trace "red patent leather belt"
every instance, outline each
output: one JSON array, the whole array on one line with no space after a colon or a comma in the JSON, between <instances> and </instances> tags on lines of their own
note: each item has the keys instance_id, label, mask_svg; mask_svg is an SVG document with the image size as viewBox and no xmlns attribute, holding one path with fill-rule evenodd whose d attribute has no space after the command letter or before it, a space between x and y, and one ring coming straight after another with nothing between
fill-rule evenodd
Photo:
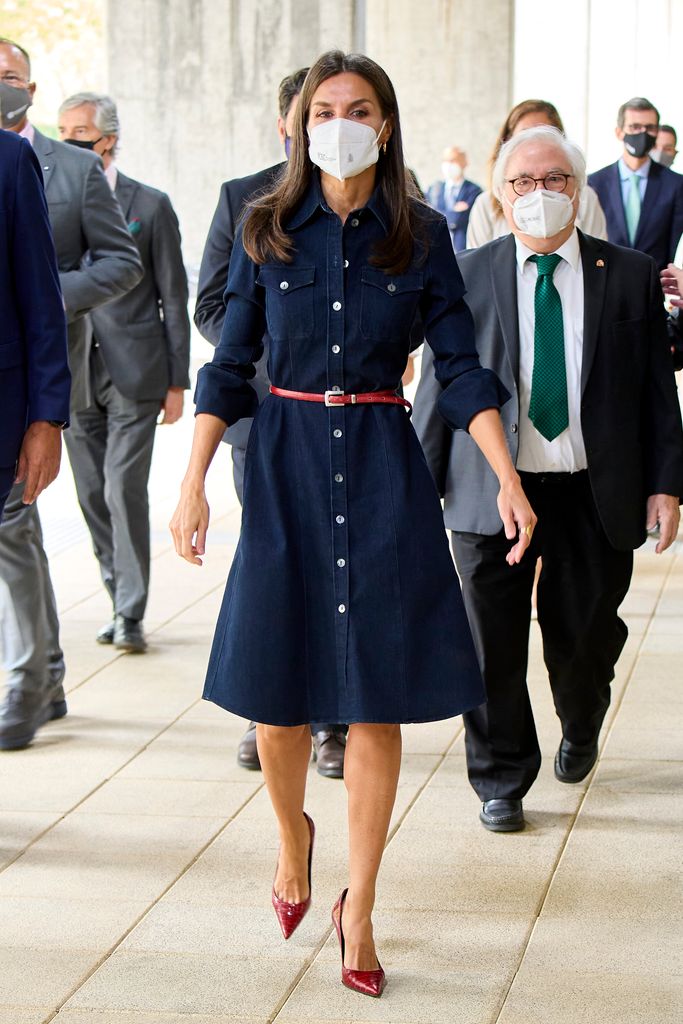
<instances>
[{"instance_id":1,"label":"red patent leather belt","mask_svg":"<svg viewBox=\"0 0 683 1024\"><path fill-rule=\"evenodd\" d=\"M269 389L270 393L280 397L309 402L324 403L327 407L363 404L395 404L403 406L412 411L411 403L399 396L394 391L388 390L354 394L329 390L322 393L308 393L283 389L270 385Z\"/></svg>"}]
</instances>

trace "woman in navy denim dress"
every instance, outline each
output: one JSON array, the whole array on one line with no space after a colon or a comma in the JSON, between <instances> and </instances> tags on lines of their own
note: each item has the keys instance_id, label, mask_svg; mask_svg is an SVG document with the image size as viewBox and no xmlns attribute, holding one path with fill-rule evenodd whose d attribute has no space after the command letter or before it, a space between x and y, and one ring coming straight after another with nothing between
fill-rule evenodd
<instances>
[{"instance_id":1,"label":"woman in navy denim dress","mask_svg":"<svg viewBox=\"0 0 683 1024\"><path fill-rule=\"evenodd\" d=\"M254 203L235 242L227 284L225 324L214 358L198 375L194 448L171 526L178 554L200 565L209 521L203 479L226 426L255 415L247 452L242 528L214 638L204 696L211 701L256 723L259 755L282 842L271 899L286 939L300 922L310 903L314 824L303 812L312 720L350 722L344 772L349 800L349 886L333 909L342 948L342 979L347 986L371 995L380 995L385 981L375 953L371 922L376 880L394 801L401 757L400 723L432 721L454 716L483 703L485 696L456 576L448 548L439 500L403 401L395 394L408 358L410 327L419 314L443 389L439 410L453 429L470 430L501 482L499 506L508 538L516 539L507 560L521 559L535 521L506 448L498 410L509 397L495 375L478 364L471 319L445 220L419 201L405 169L395 92L385 72L367 57L333 52L323 55L309 72L300 97L292 152L284 179L273 192ZM266 328L270 337L270 394L260 408L250 384Z\"/></svg>"}]
</instances>

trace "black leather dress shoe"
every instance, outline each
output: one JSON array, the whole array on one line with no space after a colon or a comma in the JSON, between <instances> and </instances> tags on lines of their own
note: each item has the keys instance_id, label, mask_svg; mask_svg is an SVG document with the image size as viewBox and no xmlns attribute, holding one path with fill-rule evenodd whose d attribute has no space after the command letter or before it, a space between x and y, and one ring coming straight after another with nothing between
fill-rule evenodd
<instances>
[{"instance_id":1,"label":"black leather dress shoe","mask_svg":"<svg viewBox=\"0 0 683 1024\"><path fill-rule=\"evenodd\" d=\"M598 748L597 743L587 746L578 746L563 738L560 744L555 758L554 767L555 776L560 781L566 783L577 783L585 779L595 765L598 755Z\"/></svg>"},{"instance_id":2,"label":"black leather dress shoe","mask_svg":"<svg viewBox=\"0 0 683 1024\"><path fill-rule=\"evenodd\" d=\"M113 620L99 629L96 635L96 642L100 644L107 645L113 644L114 640L115 626L115 621Z\"/></svg>"},{"instance_id":3,"label":"black leather dress shoe","mask_svg":"<svg viewBox=\"0 0 683 1024\"><path fill-rule=\"evenodd\" d=\"M128 618L117 614L115 618L115 625L113 639L114 646L119 650L131 653L142 653L146 651L147 645L142 628L141 621Z\"/></svg>"},{"instance_id":4,"label":"black leather dress shoe","mask_svg":"<svg viewBox=\"0 0 683 1024\"><path fill-rule=\"evenodd\" d=\"M346 741L346 734L340 730L327 731L320 730L313 735L313 760L317 762L317 770L320 775L329 778L343 779L343 771Z\"/></svg>"},{"instance_id":5,"label":"black leather dress shoe","mask_svg":"<svg viewBox=\"0 0 683 1024\"><path fill-rule=\"evenodd\" d=\"M24 694L19 688L14 687L9 689L5 698L0 707L0 750L18 750L26 748L31 744L38 729L52 717L52 705L46 702L44 696Z\"/></svg>"},{"instance_id":6,"label":"black leather dress shoe","mask_svg":"<svg viewBox=\"0 0 683 1024\"><path fill-rule=\"evenodd\" d=\"M256 741L256 723L250 722L249 727L242 737L238 747L237 759L238 765L249 770L261 770Z\"/></svg>"},{"instance_id":7,"label":"black leather dress shoe","mask_svg":"<svg viewBox=\"0 0 683 1024\"><path fill-rule=\"evenodd\" d=\"M498 832L509 832L523 830L525 823L521 799L512 799L501 798L484 801L479 817L484 827L491 831Z\"/></svg>"}]
</instances>

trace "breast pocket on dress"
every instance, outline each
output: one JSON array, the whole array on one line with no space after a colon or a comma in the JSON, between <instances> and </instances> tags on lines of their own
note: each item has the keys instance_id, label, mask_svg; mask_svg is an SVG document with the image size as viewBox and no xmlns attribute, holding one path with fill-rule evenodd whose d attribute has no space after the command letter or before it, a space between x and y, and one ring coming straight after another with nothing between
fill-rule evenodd
<instances>
[{"instance_id":1,"label":"breast pocket on dress","mask_svg":"<svg viewBox=\"0 0 683 1024\"><path fill-rule=\"evenodd\" d=\"M262 266L257 277L257 283L265 288L266 300L266 316L269 335L274 339L288 341L302 340L311 337L315 327L314 308L314 293L315 267Z\"/></svg>"},{"instance_id":2,"label":"breast pocket on dress","mask_svg":"<svg viewBox=\"0 0 683 1024\"><path fill-rule=\"evenodd\" d=\"M360 319L361 333L366 338L376 340L407 336L414 318L423 284L423 274L416 272L391 276L375 268L366 267L361 270L361 302Z\"/></svg>"}]
</instances>

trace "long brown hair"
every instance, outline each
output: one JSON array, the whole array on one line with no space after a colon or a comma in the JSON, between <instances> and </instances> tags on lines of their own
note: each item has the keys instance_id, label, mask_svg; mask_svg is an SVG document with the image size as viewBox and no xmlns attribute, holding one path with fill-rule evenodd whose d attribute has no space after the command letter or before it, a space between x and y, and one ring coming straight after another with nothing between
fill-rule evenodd
<instances>
[{"instance_id":1,"label":"long brown hair","mask_svg":"<svg viewBox=\"0 0 683 1024\"><path fill-rule=\"evenodd\" d=\"M548 101L537 99L529 99L519 103L511 110L502 126L489 159L489 187L491 187L491 176L502 145L514 135L516 127L523 118L530 114L544 114L552 126L556 128L564 134L564 129L562 121L556 107ZM497 196L491 191L491 203L495 217L504 217L502 206Z\"/></svg>"},{"instance_id":2,"label":"long brown hair","mask_svg":"<svg viewBox=\"0 0 683 1024\"><path fill-rule=\"evenodd\" d=\"M392 126L392 133L379 157L376 180L389 215L391 225L388 235L375 246L370 262L388 273L399 273L407 269L413 255L413 243L421 234L415 206L411 200L421 198L405 167L397 100L393 86L385 71L367 56L334 50L322 54L309 71L304 82L295 114L291 153L284 176L273 190L256 198L251 204L244 223L243 238L244 247L249 257L258 265L271 260L291 262L295 245L283 227L307 192L314 172L308 152L307 123L313 96L324 81L345 72L355 73L365 79L375 90L383 118Z\"/></svg>"}]
</instances>

